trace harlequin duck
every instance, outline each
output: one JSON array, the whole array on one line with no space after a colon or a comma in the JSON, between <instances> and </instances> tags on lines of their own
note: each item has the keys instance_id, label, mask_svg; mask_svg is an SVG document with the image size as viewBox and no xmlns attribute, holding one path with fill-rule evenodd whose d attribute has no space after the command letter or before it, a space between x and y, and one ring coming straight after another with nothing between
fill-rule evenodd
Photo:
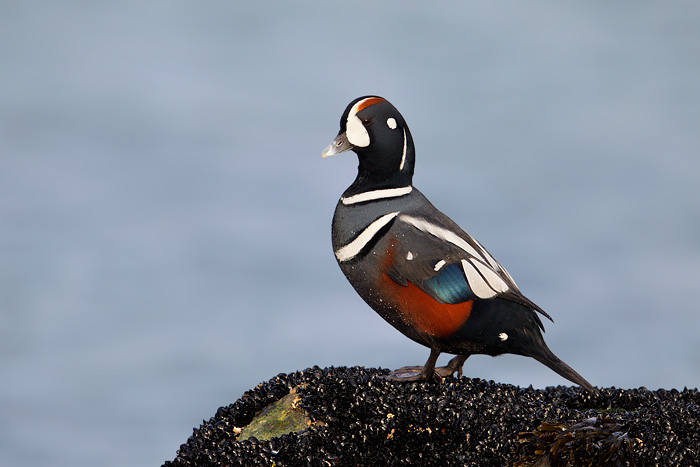
<instances>
[{"instance_id":1,"label":"harlequin duck","mask_svg":"<svg viewBox=\"0 0 700 467\"><path fill-rule=\"evenodd\" d=\"M414 142L405 120L391 103L379 96L364 96L351 101L341 117L339 135L322 153L323 158L353 149L359 158L358 176L338 201L332 223L332 245L340 268L360 296L382 317L406 336L432 350L423 367L406 367L389 373L388 379L407 381L439 381L455 372L461 377L463 364L471 354L499 355L509 353L532 357L567 379L593 392L593 386L551 352L542 337L543 325L538 314L551 318L547 313L523 295L509 274L484 247L436 208L412 184L415 159ZM445 367L434 367L441 351L456 355Z\"/></svg>"}]
</instances>

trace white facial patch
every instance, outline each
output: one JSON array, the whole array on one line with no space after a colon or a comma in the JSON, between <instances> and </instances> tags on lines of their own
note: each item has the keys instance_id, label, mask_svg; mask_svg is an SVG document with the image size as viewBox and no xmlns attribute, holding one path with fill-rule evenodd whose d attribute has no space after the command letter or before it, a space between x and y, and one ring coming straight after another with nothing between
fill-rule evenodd
<instances>
[{"instance_id":1,"label":"white facial patch","mask_svg":"<svg viewBox=\"0 0 700 467\"><path fill-rule=\"evenodd\" d=\"M390 129L396 129L397 125L396 120L393 118L391 117L387 119L387 124Z\"/></svg>"},{"instance_id":2,"label":"white facial patch","mask_svg":"<svg viewBox=\"0 0 700 467\"><path fill-rule=\"evenodd\" d=\"M374 98L366 98L353 105L348 115L346 125L346 137L351 144L358 147L365 147L369 146L370 142L369 134L357 114L361 108L363 108L366 101Z\"/></svg>"}]
</instances>

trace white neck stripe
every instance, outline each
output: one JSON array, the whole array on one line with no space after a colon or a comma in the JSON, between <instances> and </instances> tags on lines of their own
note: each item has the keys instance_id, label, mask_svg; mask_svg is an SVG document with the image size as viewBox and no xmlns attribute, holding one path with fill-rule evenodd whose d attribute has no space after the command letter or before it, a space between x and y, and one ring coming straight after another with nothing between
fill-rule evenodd
<instances>
[{"instance_id":1,"label":"white neck stripe","mask_svg":"<svg viewBox=\"0 0 700 467\"><path fill-rule=\"evenodd\" d=\"M361 193L347 197L342 197L341 201L343 205L351 205L357 203L381 199L404 196L412 192L412 186L408 186L399 188L383 189L370 191Z\"/></svg>"},{"instance_id":2,"label":"white neck stripe","mask_svg":"<svg viewBox=\"0 0 700 467\"><path fill-rule=\"evenodd\" d=\"M335 254L339 262L345 262L357 256L367 244L374 239L378 232L396 217L400 213L397 211L385 215L377 219L370 224L351 242L335 251Z\"/></svg>"},{"instance_id":3,"label":"white neck stripe","mask_svg":"<svg viewBox=\"0 0 700 467\"><path fill-rule=\"evenodd\" d=\"M403 150L402 157L399 169L400 171L403 170L405 164L407 148L407 141L406 132L404 128L403 133L404 140L403 145Z\"/></svg>"}]
</instances>

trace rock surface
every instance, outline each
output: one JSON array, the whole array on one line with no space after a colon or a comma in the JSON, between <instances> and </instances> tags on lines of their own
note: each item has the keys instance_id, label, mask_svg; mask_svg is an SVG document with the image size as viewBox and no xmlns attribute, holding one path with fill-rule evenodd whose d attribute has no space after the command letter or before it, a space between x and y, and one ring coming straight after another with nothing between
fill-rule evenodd
<instances>
[{"instance_id":1,"label":"rock surface","mask_svg":"<svg viewBox=\"0 0 700 467\"><path fill-rule=\"evenodd\" d=\"M591 461L592 465L681 466L700 465L700 395L697 390L602 389L597 396L577 387L553 387L540 390L466 378L447 378L444 383L396 383L377 377L388 371L358 367L321 369L317 367L292 374L281 374L249 391L233 404L219 409L214 417L200 427L179 450L175 459L164 463L166 467L195 466L264 465L268 466L323 465L353 466L392 465L477 465L481 467L513 465L581 465ZM300 425L292 425L288 434L273 433L268 441L254 435L241 442L241 434L246 427L264 425L257 415L271 412L270 407L291 392L296 391L291 411L305 409L308 419Z\"/></svg>"}]
</instances>

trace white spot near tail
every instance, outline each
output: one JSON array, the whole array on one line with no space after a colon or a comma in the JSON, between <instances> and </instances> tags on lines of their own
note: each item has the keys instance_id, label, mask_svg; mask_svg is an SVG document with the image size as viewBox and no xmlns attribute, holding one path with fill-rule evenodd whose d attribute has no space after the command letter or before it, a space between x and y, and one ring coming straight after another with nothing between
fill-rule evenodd
<instances>
[{"instance_id":1,"label":"white spot near tail","mask_svg":"<svg viewBox=\"0 0 700 467\"><path fill-rule=\"evenodd\" d=\"M414 259L414 257L413 253L409 251L406 256L406 259L409 260L409 261Z\"/></svg>"}]
</instances>

